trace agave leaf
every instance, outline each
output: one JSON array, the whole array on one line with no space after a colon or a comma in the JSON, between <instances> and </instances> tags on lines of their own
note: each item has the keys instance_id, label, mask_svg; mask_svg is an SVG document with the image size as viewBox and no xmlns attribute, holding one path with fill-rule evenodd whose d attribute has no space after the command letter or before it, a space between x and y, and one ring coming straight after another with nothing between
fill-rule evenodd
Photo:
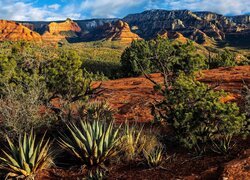
<instances>
[{"instance_id":1,"label":"agave leaf","mask_svg":"<svg viewBox=\"0 0 250 180\"><path fill-rule=\"evenodd\" d=\"M6 158L0 158L3 160L7 162L9 162L10 161L13 165L19 168L21 168L18 162L12 157L7 153L4 151L2 151L9 160L9 161L5 159Z\"/></svg>"}]
</instances>

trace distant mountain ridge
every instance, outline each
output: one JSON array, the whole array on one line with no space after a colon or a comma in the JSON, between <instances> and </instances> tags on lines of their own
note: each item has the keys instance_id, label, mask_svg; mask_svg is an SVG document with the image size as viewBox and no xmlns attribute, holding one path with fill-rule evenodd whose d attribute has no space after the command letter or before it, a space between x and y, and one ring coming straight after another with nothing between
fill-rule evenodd
<instances>
[{"instance_id":1,"label":"distant mountain ridge","mask_svg":"<svg viewBox=\"0 0 250 180\"><path fill-rule=\"evenodd\" d=\"M154 9L156 10L148 10L141 13L130 14L121 19L116 18L106 19L77 20L73 22L82 30L76 33L69 28L69 32L64 32L64 34L74 36L77 41L89 41L101 39L109 39L110 33L114 33L115 25L119 19L127 24L129 28L126 29L126 35L132 36L127 38L131 38L135 35L144 39L151 39L160 34L173 34L177 33L180 35L195 41L200 44L204 44L208 45L213 43L222 42L233 44L241 43L250 45L250 15L230 16L226 16L216 13L205 11L197 12L193 12L189 10L173 10L171 11ZM42 35L46 32L46 31L52 22L31 22L17 22ZM113 40L122 40L118 36L117 38L113 38ZM61 23L64 21L55 21L55 23ZM116 34L120 34L117 31ZM128 30L132 32L127 31Z\"/></svg>"}]
</instances>

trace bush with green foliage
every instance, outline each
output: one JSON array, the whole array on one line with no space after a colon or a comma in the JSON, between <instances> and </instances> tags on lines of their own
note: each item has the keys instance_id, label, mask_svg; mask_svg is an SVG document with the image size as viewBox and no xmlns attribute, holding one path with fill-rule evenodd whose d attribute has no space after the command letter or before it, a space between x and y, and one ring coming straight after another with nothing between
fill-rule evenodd
<instances>
[{"instance_id":1,"label":"bush with green foliage","mask_svg":"<svg viewBox=\"0 0 250 180\"><path fill-rule=\"evenodd\" d=\"M66 99L71 100L75 98L80 98L85 96L86 94L90 89L90 83L92 82L90 78L84 78L86 77L84 73L88 73L82 70L82 63L80 57L73 51L62 51L59 56L58 59L52 60L49 61L44 63L43 70L43 75L45 78L46 83L48 88L50 92L52 92L57 95L61 95L63 99Z\"/></svg>"},{"instance_id":2,"label":"bush with green foliage","mask_svg":"<svg viewBox=\"0 0 250 180\"><path fill-rule=\"evenodd\" d=\"M0 168L7 173L6 179L11 178L34 179L36 174L38 171L50 168L53 164L54 154L51 150L51 144L50 140L44 140L45 134L41 140L37 142L36 136L32 130L30 134L24 133L24 136L19 136L18 144L13 143L7 136L7 139L9 148L8 152L3 150L4 155L0 157Z\"/></svg>"},{"instance_id":3,"label":"bush with green foliage","mask_svg":"<svg viewBox=\"0 0 250 180\"><path fill-rule=\"evenodd\" d=\"M122 55L121 60L122 68L124 73L128 76L137 76L142 74L146 74L155 72L159 72L163 73L163 65L166 72L165 73L170 75L172 73L177 73L181 71L189 72L194 70L198 70L206 67L204 57L197 53L196 49L191 41L185 44L179 43L174 43L164 38L158 37L157 39L149 41L133 41L130 47L127 48Z\"/></svg>"},{"instance_id":4,"label":"bush with green foliage","mask_svg":"<svg viewBox=\"0 0 250 180\"><path fill-rule=\"evenodd\" d=\"M246 115L246 122L245 120L244 125L243 132L242 132L245 137L250 135L250 88L246 85L245 85L243 90L244 90L243 94L244 100L244 108Z\"/></svg>"},{"instance_id":5,"label":"bush with green foliage","mask_svg":"<svg viewBox=\"0 0 250 180\"><path fill-rule=\"evenodd\" d=\"M81 161L82 165L87 165L87 167L99 166L103 166L106 161L115 156L118 152L117 148L118 148L120 142L119 137L119 132L120 128L115 128L113 122L107 123L100 121L95 120L91 122L89 121L81 121L79 127L76 125L71 123L67 126L69 131L69 135L65 134L66 133L62 134L58 142L62 148L69 152L76 158Z\"/></svg>"},{"instance_id":6,"label":"bush with green foliage","mask_svg":"<svg viewBox=\"0 0 250 180\"><path fill-rule=\"evenodd\" d=\"M225 103L221 101L222 97L226 96L226 93L219 91L214 91L207 85L198 81L193 77L186 76L182 73L173 85L171 90L165 90L165 100L155 106L156 110L155 118L158 120L166 120L171 126L179 142L186 147L191 149L194 148L201 148L203 149L212 141L228 135L234 135L239 134L243 126L245 119L244 114L241 114L240 110L236 103L231 103L229 102Z\"/></svg>"},{"instance_id":7,"label":"bush with green foliage","mask_svg":"<svg viewBox=\"0 0 250 180\"><path fill-rule=\"evenodd\" d=\"M113 115L114 110L113 110L107 102L101 101L95 101L87 103L85 107L84 106L84 111L86 120L90 121L93 120L108 122L112 122L114 120Z\"/></svg>"},{"instance_id":8,"label":"bush with green foliage","mask_svg":"<svg viewBox=\"0 0 250 180\"><path fill-rule=\"evenodd\" d=\"M234 53L233 53L228 50L223 50L225 51L221 51L214 56L215 57L210 57L208 61L208 65L210 69L212 69L220 67L232 67L237 65L236 57Z\"/></svg>"}]
</instances>

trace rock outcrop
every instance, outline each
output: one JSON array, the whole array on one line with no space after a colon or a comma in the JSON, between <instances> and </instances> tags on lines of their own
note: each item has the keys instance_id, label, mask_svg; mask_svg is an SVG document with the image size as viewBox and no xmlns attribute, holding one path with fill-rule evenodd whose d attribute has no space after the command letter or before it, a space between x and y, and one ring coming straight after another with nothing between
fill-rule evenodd
<instances>
[{"instance_id":1,"label":"rock outcrop","mask_svg":"<svg viewBox=\"0 0 250 180\"><path fill-rule=\"evenodd\" d=\"M130 43L134 40L140 40L141 38L136 34L131 32L131 30L128 24L127 23L120 20L116 22L108 34L106 38L106 40L115 41L120 41L124 43Z\"/></svg>"},{"instance_id":2,"label":"rock outcrop","mask_svg":"<svg viewBox=\"0 0 250 180\"><path fill-rule=\"evenodd\" d=\"M167 31L159 33L160 36L164 38L168 38L168 39L183 43L187 43L188 42L188 38L185 38L181 33L175 32L168 32Z\"/></svg>"},{"instance_id":3,"label":"rock outcrop","mask_svg":"<svg viewBox=\"0 0 250 180\"><path fill-rule=\"evenodd\" d=\"M225 179L230 180L240 179L245 180L250 178L250 148L243 153L244 157L237 159L233 160L229 162L224 166L222 176L221 174L221 179Z\"/></svg>"},{"instance_id":4,"label":"rock outcrop","mask_svg":"<svg viewBox=\"0 0 250 180\"><path fill-rule=\"evenodd\" d=\"M64 22L59 23L53 22L47 25L46 30L43 34L42 37L44 41L53 43L57 43L57 42L66 38L74 38L79 36L75 33L77 33L81 32L81 28L78 25L78 24L69 19L68 19Z\"/></svg>"},{"instance_id":5,"label":"rock outcrop","mask_svg":"<svg viewBox=\"0 0 250 180\"><path fill-rule=\"evenodd\" d=\"M81 30L81 29L78 25L78 24L69 19L68 19L64 22L59 23L53 22L48 25L48 32L52 34L60 34L62 32L66 32L70 31L75 32L80 32Z\"/></svg>"},{"instance_id":6,"label":"rock outcrop","mask_svg":"<svg viewBox=\"0 0 250 180\"><path fill-rule=\"evenodd\" d=\"M0 20L0 41L17 41L21 40L32 41L40 41L42 40L41 35L20 24L15 22L3 20Z\"/></svg>"},{"instance_id":7,"label":"rock outcrop","mask_svg":"<svg viewBox=\"0 0 250 180\"><path fill-rule=\"evenodd\" d=\"M84 40L85 39L88 41L90 41L105 40L110 41L118 41L122 43L130 43L134 40L140 40L141 38L136 34L132 32L128 24L127 23L120 20L119 20L113 23L107 23L102 26L99 27L84 36Z\"/></svg>"},{"instance_id":8,"label":"rock outcrop","mask_svg":"<svg viewBox=\"0 0 250 180\"><path fill-rule=\"evenodd\" d=\"M250 28L250 16L242 16L228 17L218 14L210 12L194 12L186 10L177 10L173 11L159 10L150 10L141 13L128 15L122 20L128 23L132 27L137 27L133 32L137 33L141 37L145 39L152 39L158 34L163 31L171 31L181 33L184 37L192 39L201 44L209 42L210 44L214 41L227 41L227 35L231 33L235 33L240 36L244 33L244 37Z\"/></svg>"}]
</instances>

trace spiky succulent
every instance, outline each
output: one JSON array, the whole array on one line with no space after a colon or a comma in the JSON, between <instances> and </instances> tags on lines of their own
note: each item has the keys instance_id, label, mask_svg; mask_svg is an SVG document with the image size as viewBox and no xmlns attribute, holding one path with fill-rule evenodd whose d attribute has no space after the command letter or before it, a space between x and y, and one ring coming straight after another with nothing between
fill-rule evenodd
<instances>
[{"instance_id":1,"label":"spiky succulent","mask_svg":"<svg viewBox=\"0 0 250 180\"><path fill-rule=\"evenodd\" d=\"M117 148L119 144L119 138L118 134L120 127L116 129L113 122L107 123L99 121L94 120L93 122L87 121L81 121L79 127L72 123L70 123L67 127L69 131L69 135L63 133L59 139L59 143L61 147L70 152L70 153L81 161L83 165L87 165L88 167L102 165L107 160L117 154Z\"/></svg>"},{"instance_id":2,"label":"spiky succulent","mask_svg":"<svg viewBox=\"0 0 250 180\"><path fill-rule=\"evenodd\" d=\"M89 180L102 180L107 178L106 176L106 172L104 170L100 169L95 169L97 170L90 170L88 173L86 178L84 179Z\"/></svg>"},{"instance_id":3,"label":"spiky succulent","mask_svg":"<svg viewBox=\"0 0 250 180\"><path fill-rule=\"evenodd\" d=\"M53 164L53 154L51 150L51 144L49 139L46 141L44 140L45 134L44 135L40 141L36 141L36 136L32 129L31 134L27 135L25 132L24 136L20 135L19 139L17 144L15 144L11 141L9 137L7 137L7 140L9 148L8 151L2 150L4 156L0 158L1 163L0 168L1 169L7 172L7 174L6 178L11 177L24 177L22 178L34 177L36 173L40 170L50 168Z\"/></svg>"},{"instance_id":4,"label":"spiky succulent","mask_svg":"<svg viewBox=\"0 0 250 180\"><path fill-rule=\"evenodd\" d=\"M143 150L143 153L146 160L148 166L151 167L155 167L159 166L162 162L163 156L163 149L160 147L155 148L152 152L148 153L147 151Z\"/></svg>"}]
</instances>

